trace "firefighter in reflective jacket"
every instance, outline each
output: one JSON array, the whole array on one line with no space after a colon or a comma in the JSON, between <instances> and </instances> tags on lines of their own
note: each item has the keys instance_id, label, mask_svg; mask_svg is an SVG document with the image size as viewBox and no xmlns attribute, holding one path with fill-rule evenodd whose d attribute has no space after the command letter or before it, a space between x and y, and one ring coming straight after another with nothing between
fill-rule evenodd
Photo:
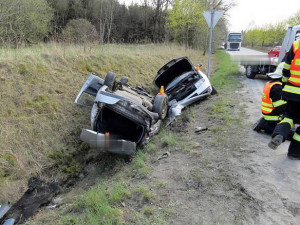
<instances>
[{"instance_id":1,"label":"firefighter in reflective jacket","mask_svg":"<svg viewBox=\"0 0 300 225\"><path fill-rule=\"evenodd\" d=\"M265 133L272 134L277 124L282 118L285 109L286 101L281 100L282 83L281 83L283 63L280 63L277 68L275 72L267 75L272 80L266 83L263 90L262 97L262 103L261 110L263 117L254 125L253 130L258 132L263 130Z\"/></svg>"},{"instance_id":2,"label":"firefighter in reflective jacket","mask_svg":"<svg viewBox=\"0 0 300 225\"><path fill-rule=\"evenodd\" d=\"M300 32L296 36L296 41L294 41L286 57L286 58L283 70L283 75L282 80L284 87L282 91L282 95L283 99L287 100L286 109L283 120L278 123L272 135L272 139L269 143L268 146L273 149L276 149L282 142L286 140L291 129L293 129L295 125L300 122ZM290 143L287 156L295 158L300 159L300 127L298 127L295 132Z\"/></svg>"}]
</instances>

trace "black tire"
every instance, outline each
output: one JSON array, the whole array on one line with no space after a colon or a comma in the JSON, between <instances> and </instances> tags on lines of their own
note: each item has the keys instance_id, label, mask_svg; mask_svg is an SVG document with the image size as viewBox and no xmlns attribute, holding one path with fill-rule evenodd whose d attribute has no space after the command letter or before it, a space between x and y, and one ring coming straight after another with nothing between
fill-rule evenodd
<instances>
[{"instance_id":1,"label":"black tire","mask_svg":"<svg viewBox=\"0 0 300 225\"><path fill-rule=\"evenodd\" d=\"M115 74L112 72L108 72L104 80L104 85L105 85L110 89L108 90L114 91L114 90L116 86L116 74Z\"/></svg>"},{"instance_id":2,"label":"black tire","mask_svg":"<svg viewBox=\"0 0 300 225\"><path fill-rule=\"evenodd\" d=\"M122 85L126 85L128 82L128 77L124 76L122 76L120 81Z\"/></svg>"},{"instance_id":3,"label":"black tire","mask_svg":"<svg viewBox=\"0 0 300 225\"><path fill-rule=\"evenodd\" d=\"M252 79L254 79L256 74L253 70L253 67L251 65L247 65L249 66L246 66L245 74L247 78Z\"/></svg>"},{"instance_id":4,"label":"black tire","mask_svg":"<svg viewBox=\"0 0 300 225\"><path fill-rule=\"evenodd\" d=\"M163 95L157 94L155 97L153 105L153 112L158 113L160 119L162 120L166 117L168 110L168 98L166 94L161 94Z\"/></svg>"},{"instance_id":5,"label":"black tire","mask_svg":"<svg viewBox=\"0 0 300 225\"><path fill-rule=\"evenodd\" d=\"M212 90L211 95L215 95L218 94L218 93L214 86L212 86Z\"/></svg>"}]
</instances>

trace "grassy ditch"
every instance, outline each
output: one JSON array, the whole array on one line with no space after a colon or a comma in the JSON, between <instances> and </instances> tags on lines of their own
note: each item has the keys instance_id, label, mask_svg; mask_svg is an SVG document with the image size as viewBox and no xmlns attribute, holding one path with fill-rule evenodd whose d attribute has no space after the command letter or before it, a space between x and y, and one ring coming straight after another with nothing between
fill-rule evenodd
<instances>
[{"instance_id":1,"label":"grassy ditch","mask_svg":"<svg viewBox=\"0 0 300 225\"><path fill-rule=\"evenodd\" d=\"M209 131L203 134L201 141L197 140L193 128L199 121L199 110L204 102L186 109L183 114L171 128L161 130L160 134L156 136L143 148L138 151L135 157L129 164L122 159L118 159L115 163L109 162L101 169L98 164L81 183L87 183L88 192L80 183L74 188L80 194L71 194L64 196L66 204L54 211L42 211L32 220L27 223L31 225L56 223L60 225L75 224L168 224L184 210L185 204L179 199L164 200L164 196L169 194L170 182L186 182L190 183L198 180L203 181L208 185L210 191L220 187L225 183L229 183L229 178L225 170L215 174L214 168L220 165L220 161L214 162L211 157L218 155L212 150L216 147L218 153L220 148L229 148L239 145L238 141L233 141L228 138L238 132L238 127L241 123L241 110L238 106L238 99L234 99L235 91L240 85L237 78L238 70L236 65L230 63L229 58L225 53L219 52L215 55L215 66L211 81L220 94L205 101L209 110L202 109L203 114L200 120L207 120L210 125ZM194 164L190 161L182 163L191 165L186 175L179 174L166 180L166 173L160 178L152 179L153 174L157 173L156 168L158 164L157 157L166 152L173 154L179 153L199 161ZM229 184L224 199L229 200L236 194L234 185ZM210 192L204 192L203 203L206 197L211 200ZM216 208L224 206L215 199L218 203ZM206 156L208 149L212 156ZM176 164L175 167L181 166Z\"/></svg>"},{"instance_id":2,"label":"grassy ditch","mask_svg":"<svg viewBox=\"0 0 300 225\"><path fill-rule=\"evenodd\" d=\"M84 225L97 224L122 224L122 220L123 214L122 210L118 209L118 208L125 199L126 198L131 195L130 191L126 187L126 183L117 183L110 184L102 183L97 186L98 187L93 188L86 193L84 197L75 202L72 211L77 212L81 212L75 216L67 216L62 218L59 224L80 224Z\"/></svg>"},{"instance_id":3,"label":"grassy ditch","mask_svg":"<svg viewBox=\"0 0 300 225\"><path fill-rule=\"evenodd\" d=\"M108 71L115 71L118 76L127 75L131 84L140 84L151 89L153 79L158 69L170 59L186 55L195 63L207 61L199 56L199 51L186 50L177 46L148 45L126 46L112 45L100 47L86 48L78 46L43 45L27 49L2 51L0 92L3 100L0 104L1 115L0 158L0 178L0 203L17 199L26 187L27 178L36 173L52 179L63 179L67 177L76 177L83 171L86 177L75 185L72 191L62 195L63 204L55 210L43 210L28 222L27 225L50 224L68 225L75 224L168 224L185 209L185 203L178 199L166 199L171 183L201 179L208 180L207 184L215 186L228 181L227 174L215 175L211 172L214 165L210 158L203 157L206 148L227 148L240 145L238 139L232 140L228 137L236 134L241 123L241 110L234 92L240 85L237 78L238 70L236 66L231 64L227 55L221 51L214 55L215 66L210 80L220 94L206 101L208 110L204 112L201 119L210 121L209 131L203 134L201 142L196 140L193 129L199 118L199 109L197 105L185 110L174 126L164 129L143 148L138 151L135 158L129 163L123 159L113 156L103 156L90 149L78 139L81 127L89 127L89 109L73 105L74 98L90 72L96 72L103 78ZM190 174L179 174L174 177L152 179L158 165L157 157L166 152L173 154L179 153L196 160L199 155L202 161L189 167ZM92 159L94 164L83 170ZM200 170L196 165L204 166ZM234 194L230 192L226 198Z\"/></svg>"},{"instance_id":4,"label":"grassy ditch","mask_svg":"<svg viewBox=\"0 0 300 225\"><path fill-rule=\"evenodd\" d=\"M79 140L81 129L90 127L89 118L90 109L77 106L73 103L77 94L89 73L93 72L104 78L108 71L114 71L119 79L122 75L128 76L130 85L141 85L153 91L152 81L158 69L171 59L184 56L188 56L195 63L207 61L203 58L199 59L199 51L187 50L182 47L173 45L121 45L87 46L50 44L33 46L28 48L12 49L8 48L0 49L0 121L1 125L0 132L0 204L9 201L13 202L26 190L28 178L34 175L40 176L45 179L58 180L63 180L70 177L77 177L89 161L99 159L99 153L91 150ZM136 162L133 163L136 177L143 177L148 175L150 171L145 164L145 156L140 152L136 158ZM104 163L99 167L103 168L108 165Z\"/></svg>"},{"instance_id":5,"label":"grassy ditch","mask_svg":"<svg viewBox=\"0 0 300 225\"><path fill-rule=\"evenodd\" d=\"M222 132L230 132L233 136L238 129L239 125L241 127L242 119L241 113L243 112L243 107L239 105L239 100L238 96L235 92L241 85L237 77L240 73L237 65L230 62L230 57L226 53L222 52L217 52L215 56L218 63L216 70L214 71L215 75L211 79L212 84L216 87L220 94L210 106L209 114L209 118L213 119L214 121L218 121L217 126L213 126L210 130L215 136L214 142L219 144L222 143L227 145L230 143L223 143L226 142L223 138L227 138L228 135L222 135ZM228 140L231 144L234 143L234 139Z\"/></svg>"}]
</instances>

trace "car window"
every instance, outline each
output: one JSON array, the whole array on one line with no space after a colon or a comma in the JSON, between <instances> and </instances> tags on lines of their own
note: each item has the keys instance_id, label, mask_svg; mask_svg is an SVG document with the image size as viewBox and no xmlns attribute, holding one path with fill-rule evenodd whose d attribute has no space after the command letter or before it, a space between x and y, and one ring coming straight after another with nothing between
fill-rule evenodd
<instances>
[{"instance_id":1,"label":"car window","mask_svg":"<svg viewBox=\"0 0 300 225\"><path fill-rule=\"evenodd\" d=\"M85 92L83 92L79 98L77 104L81 105L82 106L90 107L93 106L95 98L95 97Z\"/></svg>"}]
</instances>

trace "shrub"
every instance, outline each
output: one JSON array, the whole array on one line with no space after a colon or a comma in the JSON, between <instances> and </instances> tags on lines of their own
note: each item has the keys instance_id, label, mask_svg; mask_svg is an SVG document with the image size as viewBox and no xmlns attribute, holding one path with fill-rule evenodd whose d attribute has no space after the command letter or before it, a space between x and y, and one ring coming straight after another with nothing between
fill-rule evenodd
<instances>
[{"instance_id":1,"label":"shrub","mask_svg":"<svg viewBox=\"0 0 300 225\"><path fill-rule=\"evenodd\" d=\"M91 24L88 20L84 19L74 19L69 22L66 27L63 31L63 40L74 43L80 43L80 44L93 42L97 41L98 37L98 35L95 26Z\"/></svg>"}]
</instances>

